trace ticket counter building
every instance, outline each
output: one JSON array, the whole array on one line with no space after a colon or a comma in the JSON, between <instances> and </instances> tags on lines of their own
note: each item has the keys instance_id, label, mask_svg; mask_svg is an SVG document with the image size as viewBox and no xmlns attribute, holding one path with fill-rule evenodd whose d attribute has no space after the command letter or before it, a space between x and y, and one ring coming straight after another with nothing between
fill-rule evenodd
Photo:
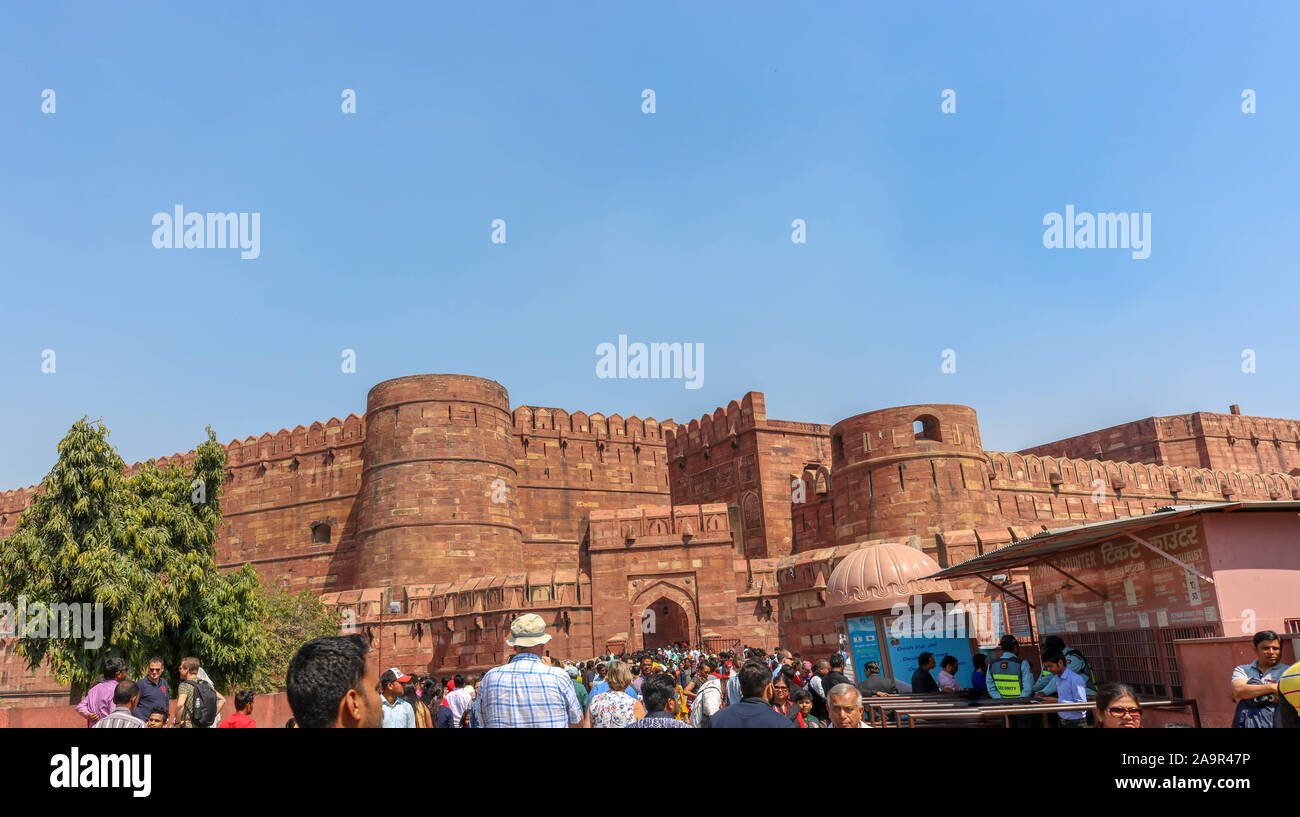
<instances>
[{"instance_id":1,"label":"ticket counter building","mask_svg":"<svg viewBox=\"0 0 1300 817\"><path fill-rule=\"evenodd\" d=\"M1056 634L1086 655L1099 680L1125 682L1152 696L1191 697L1198 689L1216 700L1200 702L1203 709L1226 697L1231 658L1209 662L1198 660L1197 644L1246 641L1256 632L1300 633L1300 501L1223 503L1188 507L1168 507L1151 514L1046 531L929 575L932 580L982 579L989 582L1017 568L1029 569L1031 601L1039 637ZM1294 660L1292 639L1284 638L1284 660Z\"/></svg>"}]
</instances>

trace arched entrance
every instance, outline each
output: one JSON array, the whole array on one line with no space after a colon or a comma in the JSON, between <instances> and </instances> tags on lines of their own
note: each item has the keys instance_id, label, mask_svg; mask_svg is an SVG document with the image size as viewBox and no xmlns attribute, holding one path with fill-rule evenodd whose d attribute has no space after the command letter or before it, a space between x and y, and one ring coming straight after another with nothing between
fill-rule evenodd
<instances>
[{"instance_id":1,"label":"arched entrance","mask_svg":"<svg viewBox=\"0 0 1300 817\"><path fill-rule=\"evenodd\" d=\"M644 649L653 649L684 641L691 642L689 617L681 605L665 596L661 596L643 610L641 616L641 626Z\"/></svg>"},{"instance_id":2,"label":"arched entrance","mask_svg":"<svg viewBox=\"0 0 1300 817\"><path fill-rule=\"evenodd\" d=\"M628 647L632 649L655 648L676 642L685 641L693 645L698 641L698 617L694 596L687 588L666 580L654 581L636 593L629 603L629 613L631 628Z\"/></svg>"}]
</instances>

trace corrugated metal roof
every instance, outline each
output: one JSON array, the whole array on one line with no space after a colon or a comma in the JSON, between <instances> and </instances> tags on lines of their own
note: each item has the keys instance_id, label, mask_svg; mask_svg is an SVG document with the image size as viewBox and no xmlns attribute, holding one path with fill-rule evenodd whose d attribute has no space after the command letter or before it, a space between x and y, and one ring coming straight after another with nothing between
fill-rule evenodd
<instances>
[{"instance_id":1,"label":"corrugated metal roof","mask_svg":"<svg viewBox=\"0 0 1300 817\"><path fill-rule=\"evenodd\" d=\"M1257 501L1218 503L1189 506L1169 506L1147 515L1085 524L1042 532L940 571L926 578L947 579L974 576L1025 566L1048 556L1085 548L1120 534L1207 512L1300 511L1300 501Z\"/></svg>"}]
</instances>

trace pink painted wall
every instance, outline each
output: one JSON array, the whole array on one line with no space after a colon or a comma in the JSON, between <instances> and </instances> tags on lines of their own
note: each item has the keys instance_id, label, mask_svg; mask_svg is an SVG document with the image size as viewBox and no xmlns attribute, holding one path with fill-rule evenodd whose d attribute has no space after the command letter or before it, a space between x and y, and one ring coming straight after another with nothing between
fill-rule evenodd
<instances>
[{"instance_id":1,"label":"pink painted wall","mask_svg":"<svg viewBox=\"0 0 1300 817\"><path fill-rule=\"evenodd\" d=\"M1256 660L1251 635L1227 638L1199 639L1175 642L1175 652L1183 683L1183 697L1197 700L1203 728L1229 728L1235 706L1230 697L1230 680L1233 667ZM1283 636L1282 664L1295 663L1298 636Z\"/></svg>"},{"instance_id":2,"label":"pink painted wall","mask_svg":"<svg viewBox=\"0 0 1300 817\"><path fill-rule=\"evenodd\" d=\"M1300 618L1300 515L1292 512L1252 512L1248 513L1209 513L1201 515L1209 551L1211 569L1225 636L1250 635L1260 630L1271 629L1283 633L1285 618ZM1254 611L1253 623L1247 611Z\"/></svg>"},{"instance_id":3,"label":"pink painted wall","mask_svg":"<svg viewBox=\"0 0 1300 817\"><path fill-rule=\"evenodd\" d=\"M0 709L0 728L63 728L86 729L86 722L76 711L73 705L6 707ZM257 695L254 700L252 716L260 728L268 727L281 728L292 714L285 692L272 695ZM233 712L233 696L227 696L226 713ZM175 699L170 703L174 715Z\"/></svg>"}]
</instances>

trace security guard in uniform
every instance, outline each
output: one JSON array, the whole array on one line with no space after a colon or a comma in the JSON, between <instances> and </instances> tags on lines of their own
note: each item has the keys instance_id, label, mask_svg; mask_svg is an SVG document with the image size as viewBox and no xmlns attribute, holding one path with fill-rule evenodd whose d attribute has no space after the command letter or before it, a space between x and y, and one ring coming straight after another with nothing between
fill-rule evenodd
<instances>
[{"instance_id":1,"label":"security guard in uniform","mask_svg":"<svg viewBox=\"0 0 1300 817\"><path fill-rule=\"evenodd\" d=\"M1018 656L1019 642L1015 637L1007 634L1000 641L1001 655L990 661L987 676L987 690L992 698L1029 698L1034 684L1033 670L1028 661L1021 660Z\"/></svg>"}]
</instances>

